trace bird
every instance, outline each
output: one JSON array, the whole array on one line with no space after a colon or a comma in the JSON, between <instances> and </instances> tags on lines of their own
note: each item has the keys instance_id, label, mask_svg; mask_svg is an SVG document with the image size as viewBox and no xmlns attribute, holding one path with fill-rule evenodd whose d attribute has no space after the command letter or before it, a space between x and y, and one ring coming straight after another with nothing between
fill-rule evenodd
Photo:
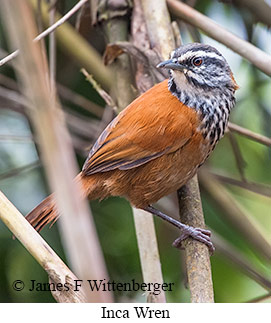
<instances>
[{"instance_id":1,"label":"bird","mask_svg":"<svg viewBox=\"0 0 271 323\"><path fill-rule=\"evenodd\" d=\"M180 230L180 236L177 240L179 246L186 238L190 237L207 245L211 253L215 250L211 238L211 232L204 228L195 228L179 221L156 209L153 204L163 197L177 190L188 182L196 173L199 167L203 164L224 134L229 118L230 113L235 104L235 92L238 88L232 72L226 60L218 50L210 45L199 43L190 43L182 46L171 52L169 59L158 64L157 68L169 70L169 78L155 85L137 98L113 119L103 131L91 149L81 171L74 180L80 183L85 196L90 200L102 200L111 196L120 196L125 198L135 207L153 214L172 224ZM38 232L46 225L55 222L59 216L53 192L27 215L26 218Z\"/></svg>"}]
</instances>

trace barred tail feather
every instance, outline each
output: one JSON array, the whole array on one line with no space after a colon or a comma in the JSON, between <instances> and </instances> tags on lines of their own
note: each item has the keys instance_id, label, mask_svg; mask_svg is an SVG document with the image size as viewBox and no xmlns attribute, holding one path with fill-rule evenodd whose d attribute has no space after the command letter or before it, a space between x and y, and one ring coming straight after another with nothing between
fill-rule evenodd
<instances>
[{"instance_id":1,"label":"barred tail feather","mask_svg":"<svg viewBox=\"0 0 271 323\"><path fill-rule=\"evenodd\" d=\"M27 215L26 218L28 221L38 232L42 230L47 224L51 223L52 226L55 223L59 216L54 199L53 193L46 198Z\"/></svg>"},{"instance_id":2,"label":"barred tail feather","mask_svg":"<svg viewBox=\"0 0 271 323\"><path fill-rule=\"evenodd\" d=\"M51 223L51 226L56 222L60 215L57 209L54 194L51 194L46 198L27 215L26 218L30 223L38 232L42 230L47 224ZM82 185L82 193L91 200L94 199L105 198L109 194L101 194L99 187L102 185L98 185L98 190L97 187L97 183L99 183L98 178L94 175L90 177L88 176L86 177L79 173L74 180L78 182Z\"/></svg>"}]
</instances>

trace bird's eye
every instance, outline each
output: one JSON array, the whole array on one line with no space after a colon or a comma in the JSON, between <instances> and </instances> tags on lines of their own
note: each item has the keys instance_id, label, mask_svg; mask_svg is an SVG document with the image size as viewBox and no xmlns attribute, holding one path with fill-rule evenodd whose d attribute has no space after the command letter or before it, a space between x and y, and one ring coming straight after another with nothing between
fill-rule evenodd
<instances>
[{"instance_id":1,"label":"bird's eye","mask_svg":"<svg viewBox=\"0 0 271 323\"><path fill-rule=\"evenodd\" d=\"M198 67L198 66L202 65L203 61L201 58L194 58L192 61L192 63L193 65Z\"/></svg>"}]
</instances>

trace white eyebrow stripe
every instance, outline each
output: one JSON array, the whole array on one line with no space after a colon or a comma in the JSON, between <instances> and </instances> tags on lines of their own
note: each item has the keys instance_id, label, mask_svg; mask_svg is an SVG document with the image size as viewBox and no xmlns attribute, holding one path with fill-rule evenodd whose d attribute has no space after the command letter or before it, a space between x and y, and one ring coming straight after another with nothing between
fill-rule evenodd
<instances>
[{"instance_id":1,"label":"white eyebrow stripe","mask_svg":"<svg viewBox=\"0 0 271 323\"><path fill-rule=\"evenodd\" d=\"M180 58L182 62L183 61L192 56L201 57L216 58L222 61L224 61L223 58L223 56L219 55L214 52L208 52L201 50L203 51L189 51L179 57L179 60Z\"/></svg>"}]
</instances>

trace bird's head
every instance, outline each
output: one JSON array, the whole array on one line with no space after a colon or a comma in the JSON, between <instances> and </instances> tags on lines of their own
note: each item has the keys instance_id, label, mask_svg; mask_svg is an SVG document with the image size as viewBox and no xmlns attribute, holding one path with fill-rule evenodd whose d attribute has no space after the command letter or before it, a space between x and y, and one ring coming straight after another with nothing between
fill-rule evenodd
<instances>
[{"instance_id":1,"label":"bird's head","mask_svg":"<svg viewBox=\"0 0 271 323\"><path fill-rule=\"evenodd\" d=\"M234 92L238 87L238 86L234 79L230 68L227 62L217 49L211 46L199 43L192 43L179 47L172 52L170 59L157 65L158 68L166 68L170 70L170 74L176 86L177 90L182 90L200 92L209 92L218 89L224 91L229 90Z\"/></svg>"}]
</instances>

